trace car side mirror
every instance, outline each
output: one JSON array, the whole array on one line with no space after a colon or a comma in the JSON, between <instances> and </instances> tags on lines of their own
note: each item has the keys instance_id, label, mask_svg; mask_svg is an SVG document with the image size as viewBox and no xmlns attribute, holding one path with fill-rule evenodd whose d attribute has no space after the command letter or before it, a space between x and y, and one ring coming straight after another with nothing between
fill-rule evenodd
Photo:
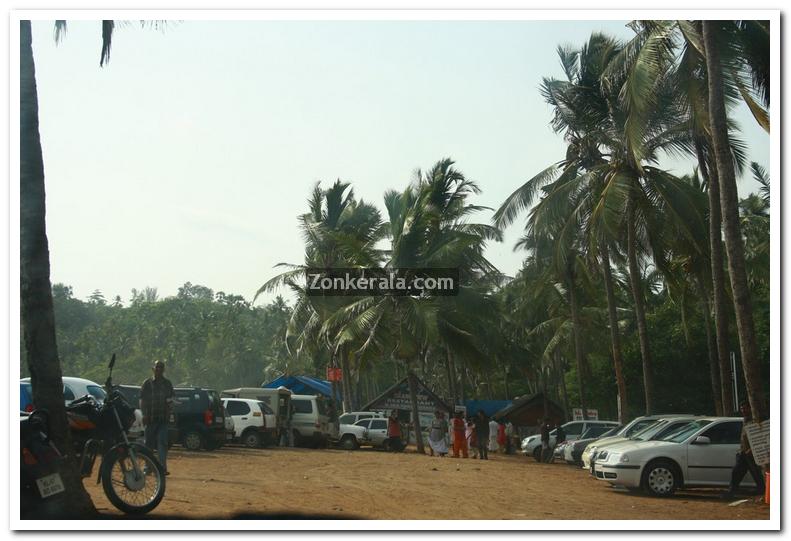
<instances>
[{"instance_id":1,"label":"car side mirror","mask_svg":"<svg viewBox=\"0 0 791 541\"><path fill-rule=\"evenodd\" d=\"M706 436L697 436L693 442L693 444L703 445L708 444L712 443L711 442L710 438Z\"/></svg>"}]
</instances>

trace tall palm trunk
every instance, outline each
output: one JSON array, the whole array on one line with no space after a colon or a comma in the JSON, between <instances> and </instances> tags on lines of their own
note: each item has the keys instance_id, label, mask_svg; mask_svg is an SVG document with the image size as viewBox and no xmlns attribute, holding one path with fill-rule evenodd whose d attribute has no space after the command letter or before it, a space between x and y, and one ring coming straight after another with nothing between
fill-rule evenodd
<instances>
[{"instance_id":1,"label":"tall palm trunk","mask_svg":"<svg viewBox=\"0 0 791 541\"><path fill-rule=\"evenodd\" d=\"M407 366L408 374L408 379L410 399L412 411L413 427L415 434L417 452L421 454L425 453L420 424L417 394L417 377L411 369Z\"/></svg>"},{"instance_id":2,"label":"tall palm trunk","mask_svg":"<svg viewBox=\"0 0 791 541\"><path fill-rule=\"evenodd\" d=\"M710 378L712 389L712 398L714 403L715 413L718 417L723 415L723 407L721 391L722 388L720 376L720 369L717 356L717 346L715 334L712 330L711 313L711 302L709 294L702 287L702 280L699 280L702 293L706 297L701 301L704 318L704 323L706 334L710 373Z\"/></svg>"},{"instance_id":3,"label":"tall palm trunk","mask_svg":"<svg viewBox=\"0 0 791 541\"><path fill-rule=\"evenodd\" d=\"M46 227L45 180L39 130L37 93L32 45L31 22L22 20L20 24L20 292L21 314L26 360L32 383L33 401L37 408L47 409L50 415L50 436L58 448L65 451L72 448L63 398L62 373L57 351ZM63 518L86 518L97 512L84 487L75 460L69 459L61 474L69 498L63 498L59 512Z\"/></svg>"},{"instance_id":4,"label":"tall palm trunk","mask_svg":"<svg viewBox=\"0 0 791 541\"><path fill-rule=\"evenodd\" d=\"M703 152L700 143L696 140L696 151L700 170L707 184L707 193L709 205L709 231L712 292L712 303L714 316L716 356L719 365L718 378L720 384L718 402L724 414L729 415L734 412L732 378L729 356L728 317L725 289L724 262L722 248L722 224L720 198L719 179L716 163L710 164ZM709 147L713 146L709 138Z\"/></svg>"},{"instance_id":5,"label":"tall palm trunk","mask_svg":"<svg viewBox=\"0 0 791 541\"><path fill-rule=\"evenodd\" d=\"M347 355L344 351L340 351L340 359L342 375L341 382L341 386L343 410L344 412L353 411L351 401L352 394L351 389L352 384Z\"/></svg>"},{"instance_id":6,"label":"tall palm trunk","mask_svg":"<svg viewBox=\"0 0 791 541\"><path fill-rule=\"evenodd\" d=\"M738 208L738 194L728 135L727 118L723 93L722 68L715 38L717 21L703 21L703 35L708 76L709 116L714 151L719 179L720 197L730 280L740 346L741 356L748 398L751 406L753 418L759 420L768 418L768 405L763 388L763 382L754 327L752 306L746 271Z\"/></svg>"},{"instance_id":7,"label":"tall palm trunk","mask_svg":"<svg viewBox=\"0 0 791 541\"><path fill-rule=\"evenodd\" d=\"M573 265L573 259L570 259L567 271L567 282L572 318L572 323L578 378L580 401L580 407L582 408L583 418L587 420L587 408L585 386L585 379L588 371L587 369L581 334L581 323L578 302L574 280Z\"/></svg>"},{"instance_id":8,"label":"tall palm trunk","mask_svg":"<svg viewBox=\"0 0 791 541\"><path fill-rule=\"evenodd\" d=\"M448 391L449 397L452 401L454 405L457 403L456 388L454 375L453 366L450 349L446 349L445 367L446 367L448 386Z\"/></svg>"},{"instance_id":9,"label":"tall palm trunk","mask_svg":"<svg viewBox=\"0 0 791 541\"><path fill-rule=\"evenodd\" d=\"M627 199L627 252L630 282L635 309L643 368L644 391L645 397L645 412L647 416L654 412L654 386L652 364L652 358L650 352L643 294L641 286L640 273L637 260L636 251L637 240L633 196L629 195Z\"/></svg>"},{"instance_id":10,"label":"tall palm trunk","mask_svg":"<svg viewBox=\"0 0 791 541\"><path fill-rule=\"evenodd\" d=\"M602 265L605 285L613 358L614 368L618 393L618 407L619 422L626 425L627 413L626 385L623 370L623 360L621 348L616 309L617 307L615 298L609 253L609 248L606 240L603 240L601 244Z\"/></svg>"}]
</instances>

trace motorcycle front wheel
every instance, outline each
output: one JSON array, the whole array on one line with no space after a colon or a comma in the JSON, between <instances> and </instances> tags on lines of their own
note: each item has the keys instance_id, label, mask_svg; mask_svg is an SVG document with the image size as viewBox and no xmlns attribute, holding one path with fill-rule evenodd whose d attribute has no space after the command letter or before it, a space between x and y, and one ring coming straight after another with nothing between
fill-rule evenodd
<instances>
[{"instance_id":1,"label":"motorcycle front wheel","mask_svg":"<svg viewBox=\"0 0 791 541\"><path fill-rule=\"evenodd\" d=\"M113 448L103 459L101 479L105 494L113 505L124 513L131 514L145 514L156 508L163 498L165 491L165 472L163 467L148 448L142 446L134 445L133 449L122 447ZM133 467L136 461L138 468Z\"/></svg>"}]
</instances>

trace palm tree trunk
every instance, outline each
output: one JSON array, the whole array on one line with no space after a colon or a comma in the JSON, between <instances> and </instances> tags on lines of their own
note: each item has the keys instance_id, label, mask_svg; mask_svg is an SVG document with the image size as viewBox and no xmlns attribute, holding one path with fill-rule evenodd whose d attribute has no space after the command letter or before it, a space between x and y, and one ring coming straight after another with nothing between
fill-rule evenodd
<instances>
[{"instance_id":1,"label":"palm tree trunk","mask_svg":"<svg viewBox=\"0 0 791 541\"><path fill-rule=\"evenodd\" d=\"M423 455L425 451L422 438L417 397L417 378L413 371L407 367L410 399L412 410L413 427L414 429L416 442L417 452Z\"/></svg>"},{"instance_id":2,"label":"palm tree trunk","mask_svg":"<svg viewBox=\"0 0 791 541\"><path fill-rule=\"evenodd\" d=\"M60 450L73 457L71 441L63 398L62 372L57 352L46 225L45 180L39 130L37 93L32 43L31 22L23 20L20 24L20 292L21 314L26 360L31 379L34 405L38 408L48 410L50 421L50 437ZM77 465L72 457L60 472L68 498L62 498L62 505L58 511L62 516L56 518L89 518L97 512L84 487Z\"/></svg>"},{"instance_id":3,"label":"palm tree trunk","mask_svg":"<svg viewBox=\"0 0 791 541\"><path fill-rule=\"evenodd\" d=\"M446 369L448 386L448 394L453 403L456 404L456 399L455 384L453 374L451 359L451 353L449 349L446 349L445 367Z\"/></svg>"},{"instance_id":4,"label":"palm tree trunk","mask_svg":"<svg viewBox=\"0 0 791 541\"><path fill-rule=\"evenodd\" d=\"M569 409L570 407L567 389L565 379L565 375L564 364L562 360L558 359L560 366L560 375L561 389L563 397L564 411L564 415L565 419L569 419Z\"/></svg>"},{"instance_id":5,"label":"palm tree trunk","mask_svg":"<svg viewBox=\"0 0 791 541\"><path fill-rule=\"evenodd\" d=\"M645 415L650 415L654 412L653 393L654 384L653 379L652 360L650 352L644 301L636 252L637 243L633 196L630 194L627 199L627 252L630 282L635 309L643 368L645 403Z\"/></svg>"},{"instance_id":6,"label":"palm tree trunk","mask_svg":"<svg viewBox=\"0 0 791 541\"><path fill-rule=\"evenodd\" d=\"M711 301L708 293L702 286L702 280L699 280L702 294L706 296L702 301L702 309L704 317L704 324L706 333L710 372L710 377L712 388L712 395L716 416L723 416L723 407L721 391L722 387L720 379L720 369L718 361L716 337L712 331L711 314Z\"/></svg>"},{"instance_id":7,"label":"palm tree trunk","mask_svg":"<svg viewBox=\"0 0 791 541\"><path fill-rule=\"evenodd\" d=\"M466 363L462 358L460 369L460 394L461 404L463 405L466 400Z\"/></svg>"},{"instance_id":8,"label":"palm tree trunk","mask_svg":"<svg viewBox=\"0 0 791 541\"><path fill-rule=\"evenodd\" d=\"M572 269L573 259L570 259L567 274L567 284L572 317L572 323L578 378L580 401L584 419L587 419L587 409L585 387L585 379L587 372L586 361L582 343L581 331L582 333L578 302L574 280L574 275Z\"/></svg>"},{"instance_id":9,"label":"palm tree trunk","mask_svg":"<svg viewBox=\"0 0 791 541\"><path fill-rule=\"evenodd\" d=\"M616 309L617 307L615 298L609 253L609 249L606 239L601 244L602 265L605 285L612 348L614 368L618 393L619 409L618 407L619 422L626 425L627 413L626 386L623 370L623 360L621 348Z\"/></svg>"},{"instance_id":10,"label":"palm tree trunk","mask_svg":"<svg viewBox=\"0 0 791 541\"><path fill-rule=\"evenodd\" d=\"M703 34L708 76L709 104L709 119L719 180L720 197L730 280L739 339L741 355L747 393L754 420L762 420L768 418L768 405L763 388L763 382L753 320L753 314L744 258L744 251L739 219L738 194L728 135L727 118L723 93L722 68L714 34L717 21L703 21Z\"/></svg>"},{"instance_id":11,"label":"palm tree trunk","mask_svg":"<svg viewBox=\"0 0 791 541\"><path fill-rule=\"evenodd\" d=\"M352 385L347 355L344 351L341 351L340 360L341 360L342 380L341 382L342 390L343 412L353 411L351 401L351 395L352 397L351 388Z\"/></svg>"},{"instance_id":12,"label":"palm tree trunk","mask_svg":"<svg viewBox=\"0 0 791 541\"><path fill-rule=\"evenodd\" d=\"M709 216L710 254L712 285L712 300L714 319L717 359L719 364L720 397L719 401L724 415L730 415L736 410L733 400L732 376L729 355L728 320L728 313L725 289L724 263L722 247L722 226L719 181L716 162L710 168L707 160L699 158L700 169L707 182L707 192L710 212Z\"/></svg>"}]
</instances>

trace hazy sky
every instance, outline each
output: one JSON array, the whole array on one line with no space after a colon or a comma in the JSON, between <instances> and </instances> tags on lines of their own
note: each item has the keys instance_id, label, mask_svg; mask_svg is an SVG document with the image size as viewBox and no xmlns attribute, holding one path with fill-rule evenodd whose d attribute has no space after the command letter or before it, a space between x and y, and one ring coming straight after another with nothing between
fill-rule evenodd
<instances>
[{"instance_id":1,"label":"hazy sky","mask_svg":"<svg viewBox=\"0 0 791 541\"><path fill-rule=\"evenodd\" d=\"M187 281L252 299L257 288L278 271L272 267L280 261L302 263L304 249L295 217L307 210L306 200L316 180L328 185L337 178L352 182L356 195L383 208L382 195L388 189L404 189L417 168L426 169L443 157L452 157L461 171L483 189L473 202L495 208L526 179L564 156L563 140L549 129L550 110L537 91L542 76L563 76L555 52L558 43L582 44L594 30L628 39L632 32L621 22L432 22L216 22L188 21L168 25L164 31L141 29L137 24L116 29L110 65L99 69L100 23L71 21L65 39L56 47L51 22L33 21L33 36L46 181L52 281L70 284L80 299L99 288L108 300L118 295L127 302L132 288L157 287L162 297L174 294ZM743 108L735 113L752 159L768 167L769 139ZM504 273L515 273L523 256L512 251L523 221L508 229L504 243L492 245L486 254ZM677 174L692 171L691 163L666 162ZM755 186L747 179L739 187L744 194ZM489 222L491 212L478 218Z\"/></svg>"}]
</instances>

